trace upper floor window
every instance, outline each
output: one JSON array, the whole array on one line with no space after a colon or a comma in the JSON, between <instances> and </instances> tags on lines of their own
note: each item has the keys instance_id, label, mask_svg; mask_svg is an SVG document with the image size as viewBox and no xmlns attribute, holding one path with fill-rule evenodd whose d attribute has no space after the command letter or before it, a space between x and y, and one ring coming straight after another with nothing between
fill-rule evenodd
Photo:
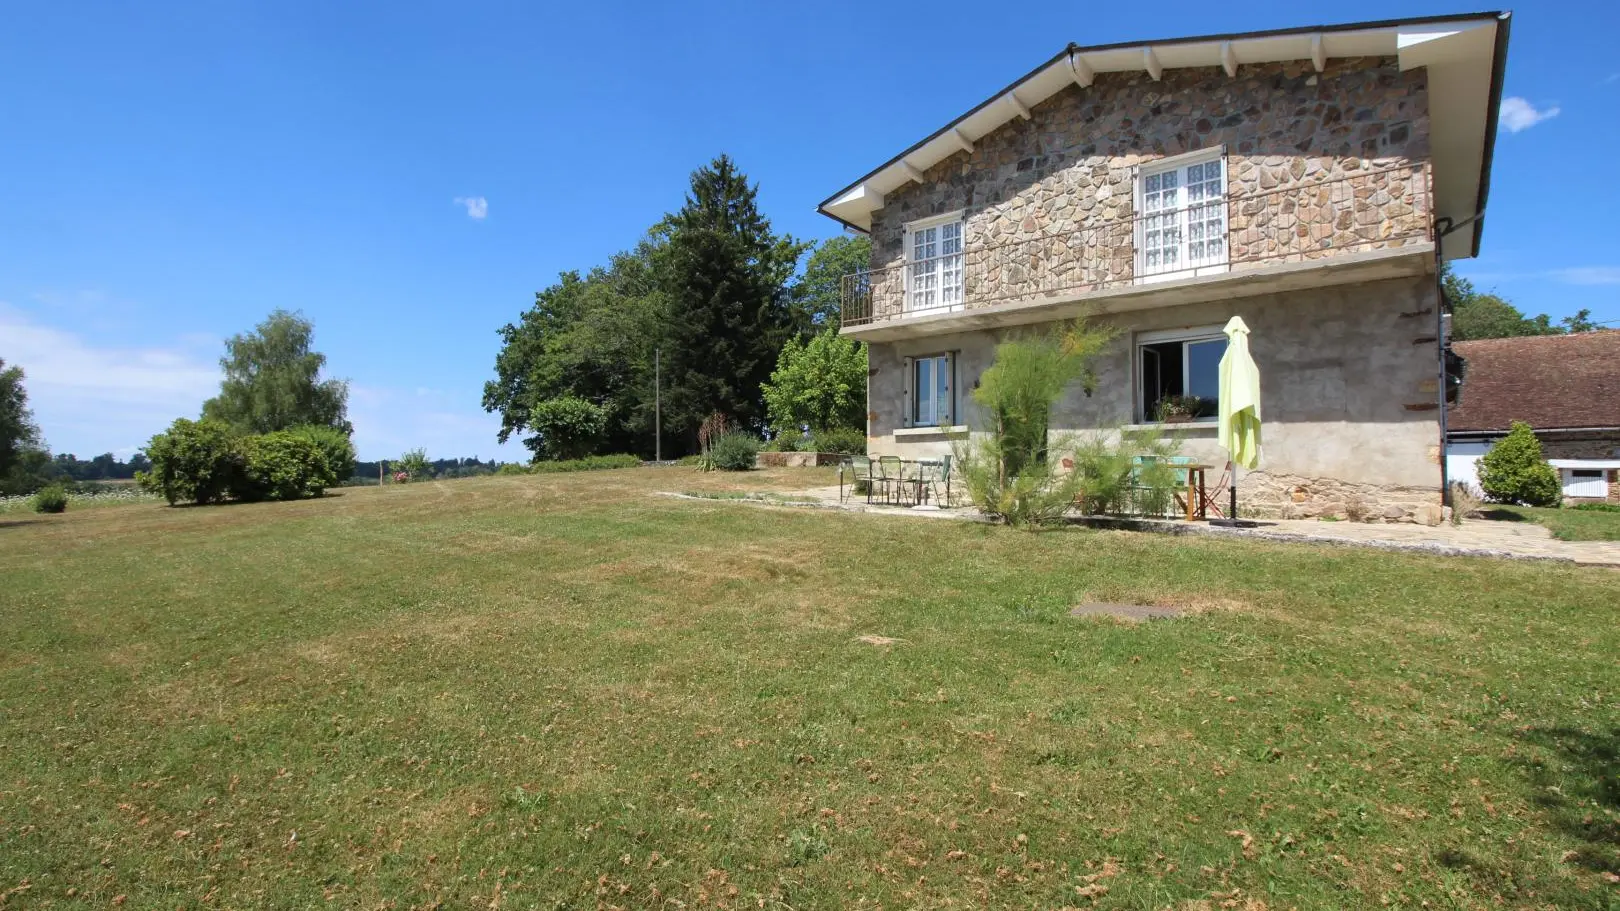
<instances>
[{"instance_id":1,"label":"upper floor window","mask_svg":"<svg viewBox=\"0 0 1620 911\"><path fill-rule=\"evenodd\" d=\"M1222 150L1218 148L1143 166L1138 175L1137 275L1147 281L1188 277L1223 270L1227 262L1226 177Z\"/></svg>"},{"instance_id":2,"label":"upper floor window","mask_svg":"<svg viewBox=\"0 0 1620 911\"><path fill-rule=\"evenodd\" d=\"M906 311L930 311L942 309L960 309L963 303L963 221L960 212L949 215L911 223L906 230L907 276Z\"/></svg>"}]
</instances>

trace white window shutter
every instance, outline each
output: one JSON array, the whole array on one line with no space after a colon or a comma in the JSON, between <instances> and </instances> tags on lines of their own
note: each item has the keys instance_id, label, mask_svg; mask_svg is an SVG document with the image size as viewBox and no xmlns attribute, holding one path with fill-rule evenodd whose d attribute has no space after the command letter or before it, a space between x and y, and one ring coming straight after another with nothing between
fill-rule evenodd
<instances>
[{"instance_id":1,"label":"white window shutter","mask_svg":"<svg viewBox=\"0 0 1620 911\"><path fill-rule=\"evenodd\" d=\"M914 413L913 402L913 387L915 380L915 363L913 357L903 357L903 364L902 427L911 427Z\"/></svg>"}]
</instances>

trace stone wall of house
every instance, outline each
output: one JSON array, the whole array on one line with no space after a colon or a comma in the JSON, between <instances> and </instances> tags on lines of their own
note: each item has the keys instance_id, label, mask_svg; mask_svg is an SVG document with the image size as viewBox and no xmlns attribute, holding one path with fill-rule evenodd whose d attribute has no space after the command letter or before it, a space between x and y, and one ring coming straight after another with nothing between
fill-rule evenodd
<instances>
[{"instance_id":1,"label":"stone wall of house","mask_svg":"<svg viewBox=\"0 0 1620 911\"><path fill-rule=\"evenodd\" d=\"M1141 420L1134 351L1137 333L1222 326L1236 314L1251 328L1251 351L1262 377L1263 444L1260 469L1240 475L1239 496L1243 513L1275 518L1326 515L1372 521L1440 521L1440 437L1435 374L1438 354L1432 331L1437 293L1430 275L1135 311L1101 318L1121 329L1121 337L1096 363L1097 387L1091 396L1075 388L1053 409L1053 434L1110 429ZM972 402L971 392L994 360L997 332L981 331L869 344L869 452L917 459L948 454L970 434L988 426L987 416ZM957 422L971 429L966 434L904 427L905 358L947 353L955 353ZM1214 466L1207 479L1212 486L1224 472L1225 452L1217 445L1214 423L1169 425L1182 438L1182 453Z\"/></svg>"},{"instance_id":2,"label":"stone wall of house","mask_svg":"<svg viewBox=\"0 0 1620 911\"><path fill-rule=\"evenodd\" d=\"M904 247L905 224L930 216L964 210L964 291L968 307L1048 295L1073 295L1131 281L1135 267L1135 177L1138 166L1183 153L1224 146L1227 177L1229 256L1233 270L1427 241L1430 223L1428 94L1425 70L1400 71L1394 58L1333 59L1319 75L1308 61L1242 66L1234 80L1219 68L1167 69L1158 83L1144 73L1100 73L1091 88L1068 87L1033 108L1031 120L1017 118L925 172L925 181L894 190L872 218L874 317L896 316L902 303Z\"/></svg>"}]
</instances>

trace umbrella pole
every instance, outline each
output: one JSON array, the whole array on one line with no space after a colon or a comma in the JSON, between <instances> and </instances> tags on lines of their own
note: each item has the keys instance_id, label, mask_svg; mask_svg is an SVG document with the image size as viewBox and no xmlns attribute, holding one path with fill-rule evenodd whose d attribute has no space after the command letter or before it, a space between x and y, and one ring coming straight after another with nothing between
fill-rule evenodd
<instances>
[{"instance_id":1,"label":"umbrella pole","mask_svg":"<svg viewBox=\"0 0 1620 911\"><path fill-rule=\"evenodd\" d=\"M1229 489L1229 509L1228 516L1223 519L1210 520L1208 524L1217 526L1239 528L1254 528L1259 527L1259 523L1252 520L1242 520L1238 518L1236 483L1236 469L1234 461L1229 460L1228 465Z\"/></svg>"}]
</instances>

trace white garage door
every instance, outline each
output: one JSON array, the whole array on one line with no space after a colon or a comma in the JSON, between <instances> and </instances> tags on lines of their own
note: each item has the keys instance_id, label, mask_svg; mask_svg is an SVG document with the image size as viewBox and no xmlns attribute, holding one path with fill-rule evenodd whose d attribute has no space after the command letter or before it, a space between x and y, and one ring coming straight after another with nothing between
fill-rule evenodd
<instances>
[{"instance_id":1,"label":"white garage door","mask_svg":"<svg viewBox=\"0 0 1620 911\"><path fill-rule=\"evenodd\" d=\"M1564 497L1602 499L1607 496L1607 484L1604 471L1600 469L1562 469Z\"/></svg>"}]
</instances>

